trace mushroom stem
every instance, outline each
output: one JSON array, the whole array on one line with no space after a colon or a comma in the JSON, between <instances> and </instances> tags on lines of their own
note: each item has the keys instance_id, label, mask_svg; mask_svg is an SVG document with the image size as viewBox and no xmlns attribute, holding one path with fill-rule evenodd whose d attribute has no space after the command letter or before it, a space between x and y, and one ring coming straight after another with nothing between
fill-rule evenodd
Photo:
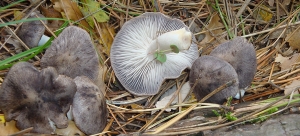
<instances>
[{"instance_id":1,"label":"mushroom stem","mask_svg":"<svg viewBox=\"0 0 300 136\"><path fill-rule=\"evenodd\" d=\"M183 28L176 30L165 33L157 37L151 44L148 49L148 54L153 54L158 51L162 51L170 53L171 51L170 45L174 45L178 47L179 51L186 50L188 50L191 45L192 37L192 33Z\"/></svg>"}]
</instances>

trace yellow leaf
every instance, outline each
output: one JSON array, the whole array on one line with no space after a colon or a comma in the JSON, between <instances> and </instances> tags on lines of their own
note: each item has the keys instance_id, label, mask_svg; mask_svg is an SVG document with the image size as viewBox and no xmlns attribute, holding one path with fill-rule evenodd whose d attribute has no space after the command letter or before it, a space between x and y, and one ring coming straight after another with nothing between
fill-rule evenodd
<instances>
[{"instance_id":1,"label":"yellow leaf","mask_svg":"<svg viewBox=\"0 0 300 136\"><path fill-rule=\"evenodd\" d=\"M5 123L5 119L4 114L0 114L0 123Z\"/></svg>"},{"instance_id":2,"label":"yellow leaf","mask_svg":"<svg viewBox=\"0 0 300 136\"><path fill-rule=\"evenodd\" d=\"M106 23L102 23L98 24L100 25L100 34L99 41L103 46L105 48L101 49L103 53L104 51L108 56L110 53L110 49L114 39L115 33L114 28L110 26Z\"/></svg>"},{"instance_id":3,"label":"yellow leaf","mask_svg":"<svg viewBox=\"0 0 300 136\"><path fill-rule=\"evenodd\" d=\"M0 135L3 136L9 135L19 132L19 131L16 127L16 123L15 121L12 121L4 123L0 122Z\"/></svg>"},{"instance_id":4,"label":"yellow leaf","mask_svg":"<svg viewBox=\"0 0 300 136\"><path fill-rule=\"evenodd\" d=\"M268 22L272 19L273 15L270 9L267 7L263 5L260 6L264 8L259 8L253 12L253 16L254 18L263 22L263 21Z\"/></svg>"},{"instance_id":5,"label":"yellow leaf","mask_svg":"<svg viewBox=\"0 0 300 136\"><path fill-rule=\"evenodd\" d=\"M84 17L79 8L77 4L77 3L74 2L70 0L51 0L51 1L54 5L54 9L60 12L63 16L65 15L67 19L74 20L72 21L77 21L83 18L85 18ZM89 32L92 28L89 25L86 20L81 20L79 23L81 27Z\"/></svg>"},{"instance_id":6,"label":"yellow leaf","mask_svg":"<svg viewBox=\"0 0 300 136\"><path fill-rule=\"evenodd\" d=\"M20 20L26 15L24 13L16 10L14 12L14 16L15 20Z\"/></svg>"}]
</instances>

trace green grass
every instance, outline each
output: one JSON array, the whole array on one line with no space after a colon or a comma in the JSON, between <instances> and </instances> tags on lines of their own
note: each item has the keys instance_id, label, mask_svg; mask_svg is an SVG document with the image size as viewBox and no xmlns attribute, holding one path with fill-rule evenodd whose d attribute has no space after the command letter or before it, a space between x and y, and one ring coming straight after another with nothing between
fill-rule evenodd
<instances>
[{"instance_id":1,"label":"green grass","mask_svg":"<svg viewBox=\"0 0 300 136\"><path fill-rule=\"evenodd\" d=\"M27 61L42 52L49 47L54 39L53 35L46 43L42 46L35 47L26 51L20 53L6 59L2 61L0 61L0 70L3 70L11 67L16 63L23 61ZM60 27L59 31L56 31L55 34L56 35L60 34L62 32L63 28L64 28L70 23L67 21Z\"/></svg>"}]
</instances>

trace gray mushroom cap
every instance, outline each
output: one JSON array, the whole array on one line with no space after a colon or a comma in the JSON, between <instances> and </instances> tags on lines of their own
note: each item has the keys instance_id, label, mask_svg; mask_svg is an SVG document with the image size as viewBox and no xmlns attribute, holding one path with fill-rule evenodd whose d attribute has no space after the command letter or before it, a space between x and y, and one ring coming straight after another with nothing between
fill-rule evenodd
<instances>
[{"instance_id":1,"label":"gray mushroom cap","mask_svg":"<svg viewBox=\"0 0 300 136\"><path fill-rule=\"evenodd\" d=\"M230 64L223 60L213 56L209 56L206 55L199 57L194 63L191 69L189 77L191 87L193 86L197 79L199 79L199 80L193 91L197 99L200 100L213 91L219 87L225 84L230 81L235 80L237 81L232 85L222 90L211 97L207 100L205 101L207 102L218 103L220 104L224 102L228 97L233 96L237 94L239 90L238 87L238 79L237 74L234 69Z\"/></svg>"},{"instance_id":2,"label":"gray mushroom cap","mask_svg":"<svg viewBox=\"0 0 300 136\"><path fill-rule=\"evenodd\" d=\"M224 60L231 64L232 66L236 71L238 76L239 82L239 88L242 89L250 85L255 75L256 71L257 64L256 57L256 53L254 48L252 44L247 42L246 38L241 37L237 37L232 40L224 43L223 43L215 48L209 55L214 56Z\"/></svg>"},{"instance_id":3,"label":"gray mushroom cap","mask_svg":"<svg viewBox=\"0 0 300 136\"><path fill-rule=\"evenodd\" d=\"M36 21L24 22L18 30L16 34L17 34L20 39L30 48L32 48L38 46L38 44L45 31L45 27L40 20L38 20ZM37 18L36 15L41 18L45 18L42 14L34 12L28 17L31 18ZM46 24L47 24L47 21L45 20L42 21Z\"/></svg>"},{"instance_id":4,"label":"gray mushroom cap","mask_svg":"<svg viewBox=\"0 0 300 136\"><path fill-rule=\"evenodd\" d=\"M56 71L53 67L49 67L44 69L40 71L35 68L32 64L25 62L19 62L12 67L5 78L2 84L0 91L0 108L4 113L6 121L16 120L18 129L25 129L30 127L34 127L32 132L43 133L51 133L53 130L49 124L49 120L55 123L56 127L61 128L67 127L68 123L67 119L66 114L73 100L73 97L76 91L76 86L73 79L62 75L58 75Z\"/></svg>"},{"instance_id":5,"label":"gray mushroom cap","mask_svg":"<svg viewBox=\"0 0 300 136\"><path fill-rule=\"evenodd\" d=\"M70 27L65 28L61 34L53 41L51 45L46 51L41 60L41 67L44 68L50 66L56 68L59 74L65 75L74 78L78 76L86 76L94 81L98 80L98 76L100 67L98 56L95 50L90 37L88 33L84 30L78 27L72 26L68 26Z\"/></svg>"},{"instance_id":6,"label":"gray mushroom cap","mask_svg":"<svg viewBox=\"0 0 300 136\"><path fill-rule=\"evenodd\" d=\"M73 100L72 111L74 119L75 122L77 127L84 133L89 135L99 133L105 128L107 120L107 112L106 101L104 96L102 92L104 90L99 90L99 88L88 78L84 76L79 76L74 79L75 82L77 87L77 91L75 95Z\"/></svg>"},{"instance_id":7,"label":"gray mushroom cap","mask_svg":"<svg viewBox=\"0 0 300 136\"><path fill-rule=\"evenodd\" d=\"M191 67L192 63L197 59L199 55L197 45L193 42L188 45L189 47L188 49L180 51L178 54L174 53L167 53L166 56L167 57L166 62L162 63L153 58L153 55L147 53L147 49L148 49L150 45L157 37L162 35L167 32L178 30L183 28L189 32L188 27L181 21L177 19L173 19L164 15L160 13L148 12L150 13L145 13L128 21L123 25L121 30L117 34L112 45L110 54L111 64L116 76L124 87L131 93L135 95L155 95L159 90L161 85L165 79L169 79L176 78L180 75L183 70ZM192 36L193 41L196 39Z\"/></svg>"}]
</instances>

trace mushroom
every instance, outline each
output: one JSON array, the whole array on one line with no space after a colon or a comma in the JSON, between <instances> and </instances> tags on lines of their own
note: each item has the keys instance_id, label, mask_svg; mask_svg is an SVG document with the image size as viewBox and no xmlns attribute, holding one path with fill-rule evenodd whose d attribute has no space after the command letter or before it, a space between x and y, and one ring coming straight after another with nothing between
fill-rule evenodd
<instances>
[{"instance_id":1,"label":"mushroom","mask_svg":"<svg viewBox=\"0 0 300 136\"><path fill-rule=\"evenodd\" d=\"M236 95L238 92L238 78L237 74L232 66L227 62L223 60L213 56L212 56L205 55L200 57L196 60L192 66L189 77L191 87L193 87L196 82L197 78L199 80L198 81L193 91L197 99L200 100L213 91L219 87L225 84L230 81L235 80L234 84L224 89L207 99L206 102L218 103L220 104L224 102L228 97Z\"/></svg>"},{"instance_id":2,"label":"mushroom","mask_svg":"<svg viewBox=\"0 0 300 136\"><path fill-rule=\"evenodd\" d=\"M165 79L177 78L185 68L190 68L193 62L197 59L199 55L196 44L191 41L196 39L194 37L188 28L182 21L168 17L160 13L148 12L150 13L145 13L126 22L116 36L112 45L110 54L111 64L116 76L124 87L131 93L135 95L155 95L159 90L161 85ZM158 61L158 57L157 53L161 52L165 52L166 61L162 63L163 62ZM170 52L171 45L178 47L179 53Z\"/></svg>"},{"instance_id":3,"label":"mushroom","mask_svg":"<svg viewBox=\"0 0 300 136\"><path fill-rule=\"evenodd\" d=\"M66 115L65 115L69 109L70 105L73 101L73 97L76 91L76 85L72 79L63 75L58 75L56 70L52 67L48 67L40 71L36 69L33 65L27 62L19 62L12 67L8 73L2 84L0 91L0 108L3 112L5 116L6 121L16 120L18 129L25 129L30 127L34 127L32 132L43 133L50 133L54 130L51 127L49 122L53 122L59 128L63 128L67 127L68 123Z\"/></svg>"},{"instance_id":4,"label":"mushroom","mask_svg":"<svg viewBox=\"0 0 300 136\"><path fill-rule=\"evenodd\" d=\"M20 27L16 34L17 34L20 39L30 48L36 47L40 41L45 31L45 27L40 20L35 20L37 21L24 22ZM34 12L33 11L29 17L30 18L36 18L36 15L41 18L45 18L42 14ZM45 20L42 21L46 24L47 24L47 21Z\"/></svg>"},{"instance_id":5,"label":"mushroom","mask_svg":"<svg viewBox=\"0 0 300 136\"><path fill-rule=\"evenodd\" d=\"M99 78L99 74L100 66L98 56L94 48L93 44L89 35L86 31L78 27L73 26L69 26L63 30L61 34L53 41L51 45L46 51L41 60L41 67L44 68L50 66L55 67L59 74L68 76L74 79L75 77L80 76L86 76L91 79L95 82L98 82Z\"/></svg>"},{"instance_id":6,"label":"mushroom","mask_svg":"<svg viewBox=\"0 0 300 136\"><path fill-rule=\"evenodd\" d=\"M248 43L246 39L242 37L237 37L230 41L226 42L216 47L209 55L214 56L224 60L231 64L234 69L235 69L238 76L239 82L239 89L243 89L249 85L250 85L253 79L256 72L257 63L256 60L256 53L254 48L252 44Z\"/></svg>"},{"instance_id":7,"label":"mushroom","mask_svg":"<svg viewBox=\"0 0 300 136\"><path fill-rule=\"evenodd\" d=\"M73 102L72 111L74 119L75 122L77 127L84 133L89 135L99 133L105 128L107 119L107 110L105 98L101 90L88 78L84 76L79 76L74 79L75 82L77 86L77 91L74 97Z\"/></svg>"}]
</instances>

